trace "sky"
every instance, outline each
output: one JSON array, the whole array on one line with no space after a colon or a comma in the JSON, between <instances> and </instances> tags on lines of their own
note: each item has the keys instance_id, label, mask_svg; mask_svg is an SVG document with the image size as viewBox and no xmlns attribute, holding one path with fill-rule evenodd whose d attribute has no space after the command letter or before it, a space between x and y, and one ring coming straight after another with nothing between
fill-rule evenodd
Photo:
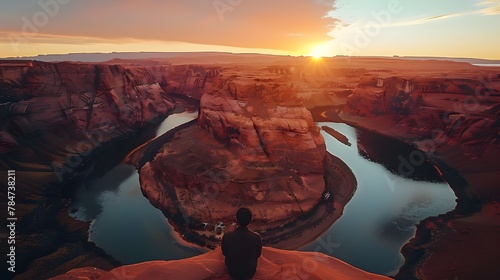
<instances>
[{"instance_id":1,"label":"sky","mask_svg":"<svg viewBox=\"0 0 500 280\"><path fill-rule=\"evenodd\" d=\"M16 57L49 54L94 52L181 51L219 51L322 56L347 55L374 56L428 56L500 59L500 0L267 0L72 0L0 0L0 57Z\"/></svg>"}]
</instances>

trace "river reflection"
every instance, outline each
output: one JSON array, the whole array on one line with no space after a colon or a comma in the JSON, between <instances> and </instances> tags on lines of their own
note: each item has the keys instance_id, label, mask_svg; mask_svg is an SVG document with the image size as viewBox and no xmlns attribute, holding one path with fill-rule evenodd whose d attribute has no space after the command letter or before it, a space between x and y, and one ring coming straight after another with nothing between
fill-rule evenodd
<instances>
[{"instance_id":1,"label":"river reflection","mask_svg":"<svg viewBox=\"0 0 500 280\"><path fill-rule=\"evenodd\" d=\"M350 264L371 272L388 275L395 274L404 261L403 257L400 253L401 247L415 235L415 225L421 220L430 216L435 216L453 210L456 204L454 194L448 184L413 180L396 175L380 164L372 162L360 155L357 145L347 146L322 130L322 134L325 140L329 152L340 158L350 167L357 179L358 183L357 191L345 208L343 216L317 241L305 246L300 250L318 251L331 255L345 261ZM334 129L347 137L351 143L357 143L356 129L345 124L333 123L318 123L319 127L326 126ZM409 151L401 151L403 155Z\"/></svg>"}]
</instances>

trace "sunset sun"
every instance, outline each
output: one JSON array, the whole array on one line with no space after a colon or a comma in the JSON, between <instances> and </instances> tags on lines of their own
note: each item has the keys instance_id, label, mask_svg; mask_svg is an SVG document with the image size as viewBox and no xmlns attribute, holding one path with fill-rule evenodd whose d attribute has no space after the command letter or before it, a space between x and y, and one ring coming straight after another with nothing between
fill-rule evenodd
<instances>
[{"instance_id":1,"label":"sunset sun","mask_svg":"<svg viewBox=\"0 0 500 280\"><path fill-rule=\"evenodd\" d=\"M330 50L326 44L321 44L323 45L318 45L313 47L310 52L309 55L314 61L318 61L322 59L324 57L331 56L331 54L329 54Z\"/></svg>"},{"instance_id":2,"label":"sunset sun","mask_svg":"<svg viewBox=\"0 0 500 280\"><path fill-rule=\"evenodd\" d=\"M311 56L314 61L318 61L322 60L323 56L319 54L314 54Z\"/></svg>"}]
</instances>

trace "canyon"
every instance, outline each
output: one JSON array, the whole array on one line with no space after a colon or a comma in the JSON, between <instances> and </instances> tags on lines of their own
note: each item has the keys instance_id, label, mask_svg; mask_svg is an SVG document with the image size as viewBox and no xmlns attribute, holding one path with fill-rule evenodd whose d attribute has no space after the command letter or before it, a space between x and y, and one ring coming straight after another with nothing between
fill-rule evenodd
<instances>
[{"instance_id":1,"label":"canyon","mask_svg":"<svg viewBox=\"0 0 500 280\"><path fill-rule=\"evenodd\" d=\"M230 230L235 210L242 205L255 209L254 226L262 235L266 245L293 250L318 236L339 217L355 190L356 180L347 167L326 152L324 142L315 121L339 121L380 133L411 144L424 151L458 196L458 207L452 212L426 219L418 225L416 237L402 249L407 261L395 278L440 279L464 276L492 277L496 275L495 264L499 252L493 251L499 231L499 210L495 160L498 155L500 69L475 67L466 63L373 58L336 58L312 61L307 58L267 58L239 64L238 55L224 60L200 56L182 64L182 59L120 60L96 65L83 63L46 63L34 61L0 61L0 116L2 121L0 160L3 169L16 169L19 178L17 191L20 226L19 266L25 270L20 279L40 275L51 277L75 268L90 266L103 269L88 279L106 279L106 272L121 265L86 239L86 224L72 219L67 214L72 191L67 183L76 180L97 155L166 117L176 110L200 110L197 122L181 129L172 138L158 138L137 149L125 158L116 158L134 164L139 171L142 191L154 206L162 210L182 238L203 246L216 247L220 234L213 231L222 221L221 231ZM269 248L274 257L293 263L302 263L306 253L288 253ZM210 262L218 252L213 251L195 259ZM88 275L90 270L75 270L70 275ZM465 265L472 254L479 255L469 267ZM401 172L396 164L392 169L410 177L412 172ZM421 159L415 154L406 167ZM322 224L311 232L310 223ZM320 273L327 273L328 268L321 265Z\"/></svg>"}]
</instances>

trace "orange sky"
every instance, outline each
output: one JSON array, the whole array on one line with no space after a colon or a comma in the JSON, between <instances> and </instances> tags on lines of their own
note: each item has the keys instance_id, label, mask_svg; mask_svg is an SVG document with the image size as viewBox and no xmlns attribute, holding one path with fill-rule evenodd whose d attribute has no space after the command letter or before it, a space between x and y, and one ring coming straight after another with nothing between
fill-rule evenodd
<instances>
[{"instance_id":1,"label":"orange sky","mask_svg":"<svg viewBox=\"0 0 500 280\"><path fill-rule=\"evenodd\" d=\"M260 0L234 0L206 1L202 0L172 1L145 0L141 1L121 0L98 1L94 0L80 1L73 0L66 4L62 4L56 0L41 0L45 3L52 3L50 10L57 11L44 22L41 13L49 14L33 0L31 4L7 2L7 7L1 11L2 50L0 56L33 54L50 52L52 48L57 52L79 50L87 51L146 50L157 50L170 51L168 42L181 42L202 45L212 45L241 48L245 50L258 49L274 50L278 53L291 53L306 52L314 45L330 39L327 34L330 30L328 26L335 23L335 19L324 17L333 6L333 1L276 0L272 1ZM197 49L186 44L187 50ZM7 46L14 41L15 48ZM178 43L172 47L178 49Z\"/></svg>"},{"instance_id":2,"label":"orange sky","mask_svg":"<svg viewBox=\"0 0 500 280\"><path fill-rule=\"evenodd\" d=\"M217 51L254 52L299 55L323 55L327 56L339 54L362 55L386 55L463 56L500 59L500 36L491 34L499 26L500 0L443 0L439 2L402 0L374 0L369 2L360 0L198 0L172 1L150 0L135 1L129 0L85 0L34 0L16 1L0 0L0 57L23 56L43 54L82 52L175 51ZM377 23L377 13L390 12L391 20L369 34L367 42L360 43L359 37L370 24ZM398 4L397 9L389 9L394 1Z\"/></svg>"}]
</instances>

